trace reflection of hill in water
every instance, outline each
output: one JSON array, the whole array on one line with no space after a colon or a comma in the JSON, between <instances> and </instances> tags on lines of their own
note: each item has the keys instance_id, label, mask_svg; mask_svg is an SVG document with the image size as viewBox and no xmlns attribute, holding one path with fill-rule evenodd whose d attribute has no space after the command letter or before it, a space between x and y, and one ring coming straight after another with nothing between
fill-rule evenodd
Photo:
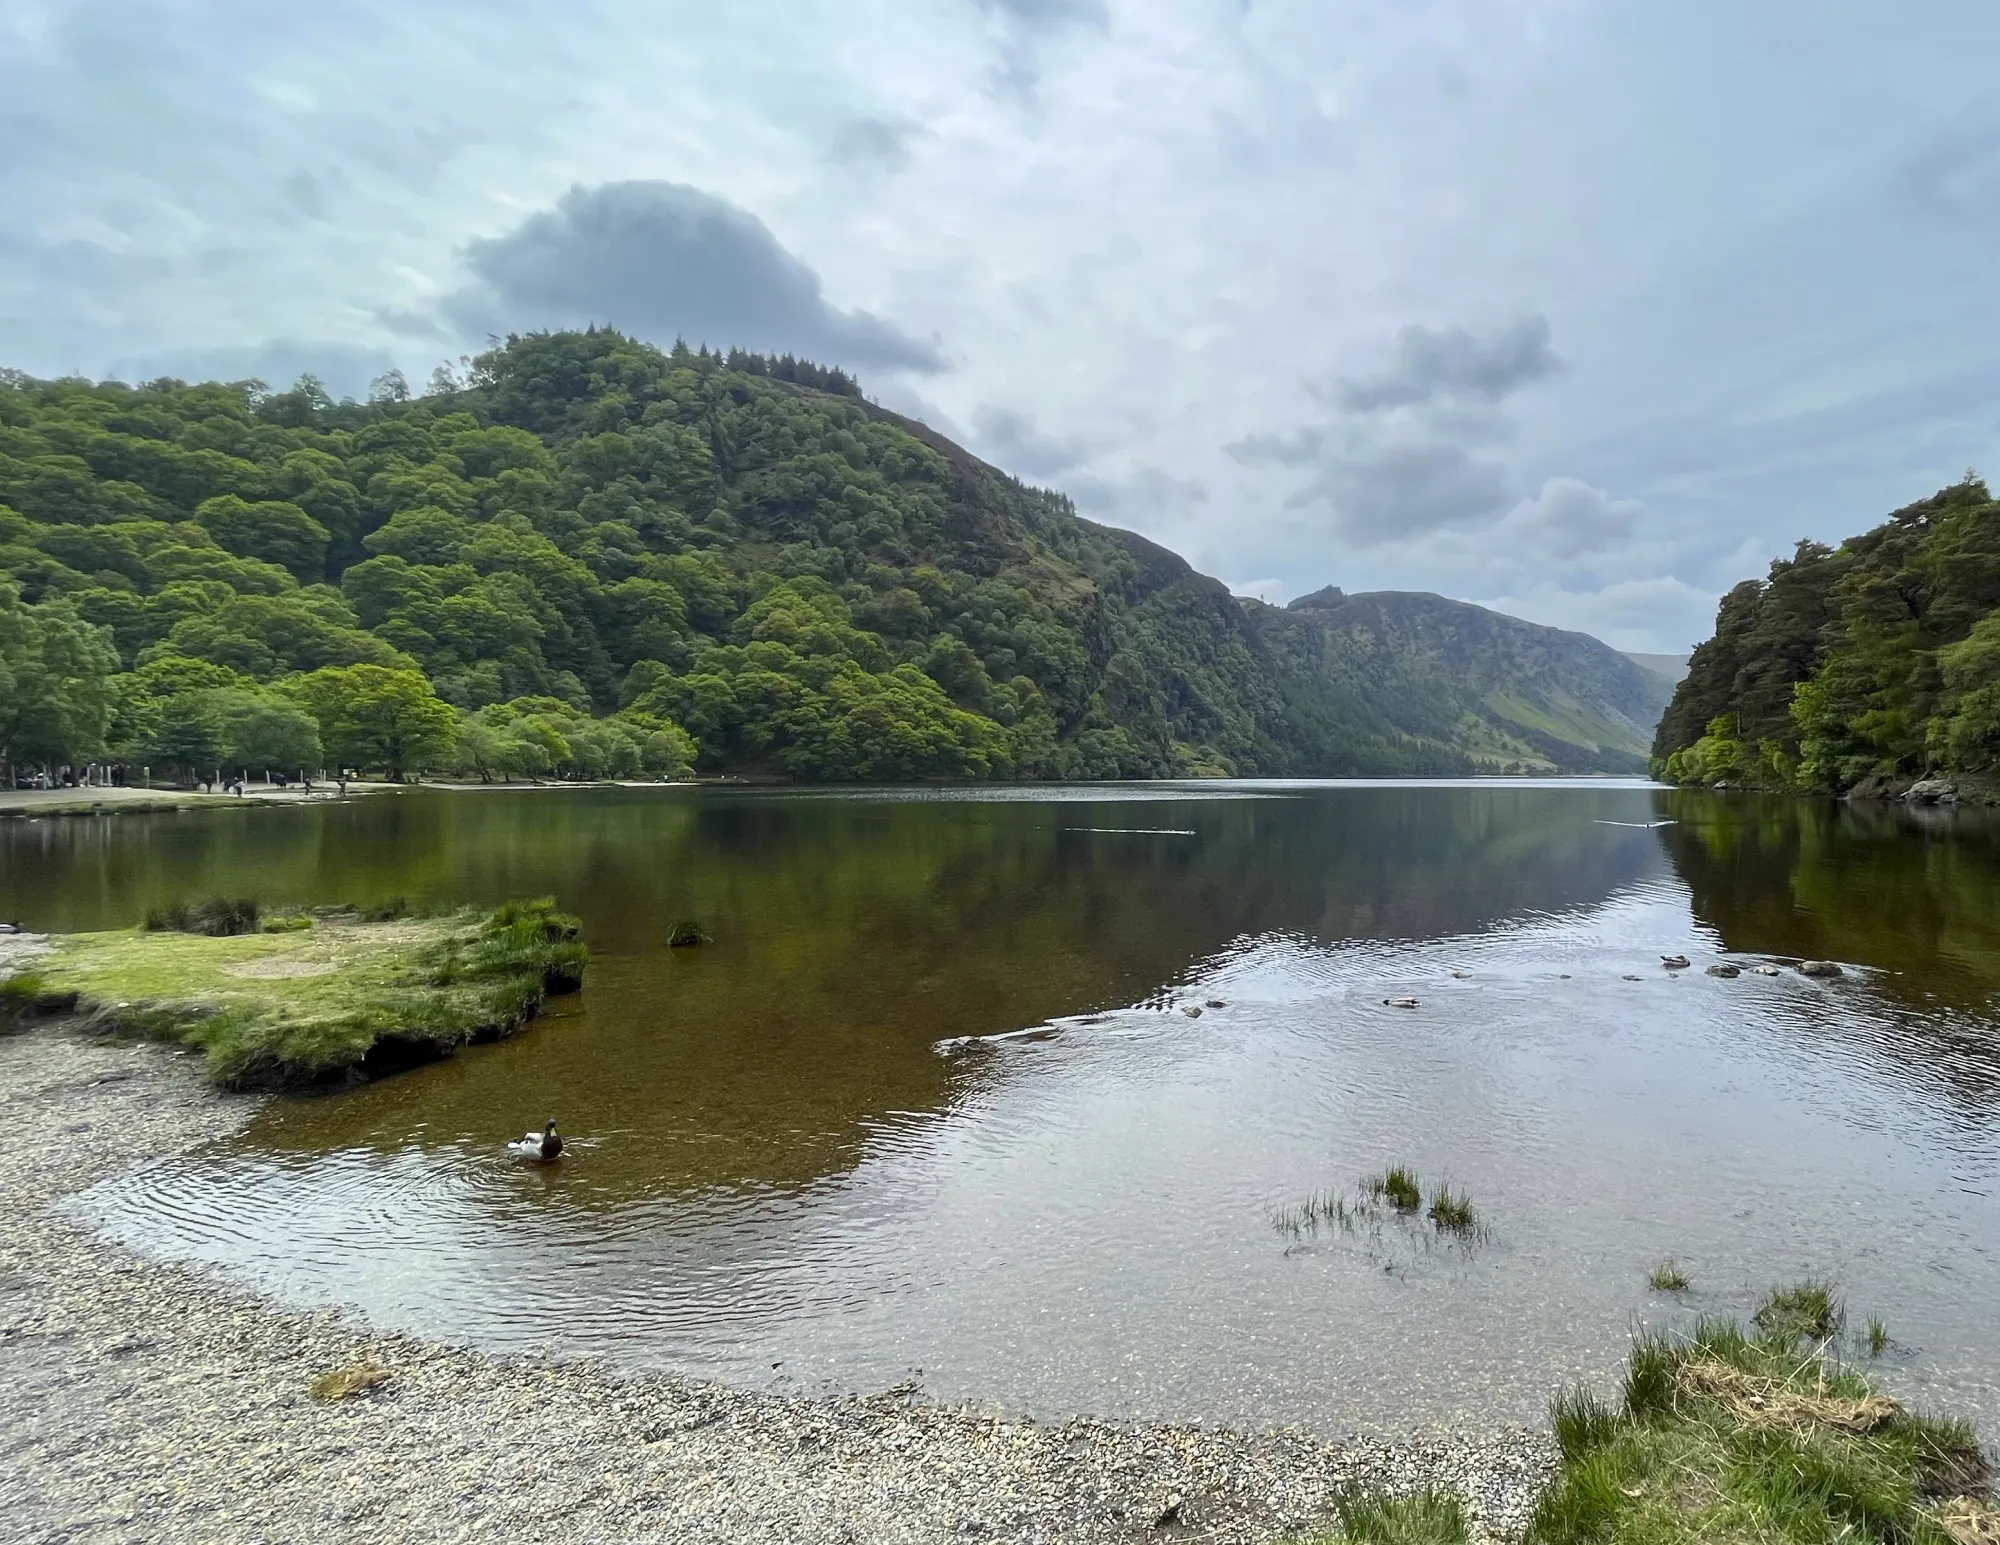
<instances>
[{"instance_id":1,"label":"reflection of hill in water","mask_svg":"<svg viewBox=\"0 0 2000 1545\"><path fill-rule=\"evenodd\" d=\"M1994 995L2000 988L2000 818L1990 811L1924 809L1677 791L1666 798L1677 823L1660 833L1700 921L1714 928L1728 950L1843 961L1880 969L1871 983L1891 1012L1854 1025L1879 1058L1903 1076L1947 1084L1985 1122L2000 1104L2000 1034L1993 1019Z\"/></svg>"},{"instance_id":2,"label":"reflection of hill in water","mask_svg":"<svg viewBox=\"0 0 2000 1545\"><path fill-rule=\"evenodd\" d=\"M1677 824L1660 830L1674 866L1691 891L1696 913L1719 932L1730 949L1856 962L1897 972L1889 987L1915 1001L1984 1009L2000 982L2000 819L1982 810L1922 810L1781 798L1719 797L1678 790L1666 798Z\"/></svg>"},{"instance_id":3,"label":"reflection of hill in water","mask_svg":"<svg viewBox=\"0 0 2000 1545\"><path fill-rule=\"evenodd\" d=\"M551 893L582 914L596 958L579 1008L525 1036L337 1099L276 1106L251 1140L286 1149L498 1138L556 1112L573 1130L620 1134L592 1163L587 1202L668 1188L801 1183L848 1168L878 1124L942 1110L972 1071L929 1050L944 1035L984 1035L1146 998L1243 937L1278 932L1314 941L1417 939L1479 931L1527 915L1591 906L1659 866L1652 834L1599 821L1647 819L1653 795L1632 789L1350 788L1265 799L866 802L721 792L616 791L401 797L239 819L122 822L61 848L9 845L5 886L24 897L46 884L63 927L129 921L159 896L220 889L307 900ZM699 917L716 942L695 952L664 946L673 920Z\"/></svg>"}]
</instances>

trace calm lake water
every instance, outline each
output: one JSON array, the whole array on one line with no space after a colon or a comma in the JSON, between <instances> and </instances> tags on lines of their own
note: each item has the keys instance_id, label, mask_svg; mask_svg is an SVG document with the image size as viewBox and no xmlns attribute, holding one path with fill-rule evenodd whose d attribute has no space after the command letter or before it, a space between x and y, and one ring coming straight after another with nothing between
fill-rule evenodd
<instances>
[{"instance_id":1,"label":"calm lake water","mask_svg":"<svg viewBox=\"0 0 2000 1545\"><path fill-rule=\"evenodd\" d=\"M501 1348L540 1347L796 1390L869 1388L917 1377L932 1394L1019 1410L1342 1428L1539 1418L1559 1378L1611 1376L1632 1325L1746 1310L1764 1287L1809 1271L1839 1279L1858 1325L1880 1313L1896 1341L1880 1365L1902 1390L2000 1429L2000 828L1981 812L1860 810L1597 782L1409 785L1223 783L966 791L413 791L309 808L0 823L0 914L58 930L134 923L154 899L217 890L312 902L553 894L583 917L594 957L585 989L513 1041L335 1097L273 1104L238 1138L101 1184L77 1204L115 1236L161 1254L211 1261L293 1301L358 1304L382 1322ZM1283 1211L1400 1160L1470 1193L1485 1232L1466 1244L1405 1224L1288 1233ZM499 1144L554 1113L576 1144L560 1167L517 1167ZM1834 957L1846 977L1704 976L1705 963ZM1695 1282L1680 1300L1649 1292L1647 1272L1671 1255ZM714 942L670 952L669 928L698 917Z\"/></svg>"}]
</instances>

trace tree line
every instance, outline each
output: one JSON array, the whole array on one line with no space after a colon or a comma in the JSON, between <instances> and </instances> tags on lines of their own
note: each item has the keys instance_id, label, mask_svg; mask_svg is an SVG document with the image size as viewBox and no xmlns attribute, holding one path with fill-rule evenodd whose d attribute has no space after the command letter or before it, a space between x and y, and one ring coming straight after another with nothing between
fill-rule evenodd
<instances>
[{"instance_id":1,"label":"tree line","mask_svg":"<svg viewBox=\"0 0 2000 1545\"><path fill-rule=\"evenodd\" d=\"M1884 523L1835 547L1802 540L1791 557L1773 562L1766 580L1739 583L1721 601L1714 636L1695 650L1686 676L1659 726L1654 747L1654 771L1672 782L1837 793L1868 781L1895 783L1934 773L1989 776L2000 759L2000 509L1985 483L1969 472L1962 482L1896 512Z\"/></svg>"},{"instance_id":2,"label":"tree line","mask_svg":"<svg viewBox=\"0 0 2000 1545\"><path fill-rule=\"evenodd\" d=\"M392 774L435 769L478 778L648 776L744 771L813 779L1145 777L1203 772L1458 772L1466 762L1446 741L1451 717L1373 683L1357 652L1269 608L1248 609L1151 543L1080 520L1063 495L1028 487L870 408L849 376L802 360L649 345L594 329L513 337L418 395L386 376L366 403L334 400L309 376L284 392L238 383L46 381L0 371L0 757L17 767L111 759L171 772L337 765Z\"/></svg>"}]
</instances>

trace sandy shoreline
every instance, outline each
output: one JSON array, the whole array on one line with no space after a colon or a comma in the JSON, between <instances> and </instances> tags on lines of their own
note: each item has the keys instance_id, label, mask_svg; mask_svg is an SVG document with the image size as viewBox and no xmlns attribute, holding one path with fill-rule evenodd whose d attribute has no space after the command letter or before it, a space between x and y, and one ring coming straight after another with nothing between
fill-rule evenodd
<instances>
[{"instance_id":1,"label":"sandy shoreline","mask_svg":"<svg viewBox=\"0 0 2000 1545\"><path fill-rule=\"evenodd\" d=\"M799 1398L537 1358L502 1358L373 1330L343 1313L285 1311L197 1269L153 1262L103 1240L53 1210L68 1195L134 1162L227 1135L250 1116L258 1098L214 1093L195 1058L160 1048L100 1042L54 1026L0 1038L0 1106L33 1123L34 1139L0 1148L0 1331L1 1537L26 1541L280 1541L361 1537L403 1540L731 1541L1274 1540L1324 1521L1332 1489L1349 1481L1395 1489L1440 1482L1464 1493L1483 1533L1512 1534L1553 1462L1547 1438L1520 1430L1394 1443L1372 1438L1333 1441L1294 1431L1245 1436L1207 1429L1039 1423L931 1404L912 1388L852 1398ZM309 1397L315 1374L366 1362L392 1371L383 1388L335 1404Z\"/></svg>"}]
</instances>

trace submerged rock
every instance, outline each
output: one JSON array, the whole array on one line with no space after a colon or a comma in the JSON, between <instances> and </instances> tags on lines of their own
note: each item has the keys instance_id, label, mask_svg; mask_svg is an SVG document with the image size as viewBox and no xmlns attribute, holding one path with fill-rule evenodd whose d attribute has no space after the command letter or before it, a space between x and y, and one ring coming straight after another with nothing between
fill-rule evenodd
<instances>
[{"instance_id":1,"label":"submerged rock","mask_svg":"<svg viewBox=\"0 0 2000 1545\"><path fill-rule=\"evenodd\" d=\"M1844 974L1842 967L1833 961L1805 960L1800 962L1796 968L1801 975L1817 978L1837 978Z\"/></svg>"},{"instance_id":2,"label":"submerged rock","mask_svg":"<svg viewBox=\"0 0 2000 1545\"><path fill-rule=\"evenodd\" d=\"M1227 1001L1217 998L1206 999L1205 1007L1209 1009L1221 1009L1228 1006Z\"/></svg>"},{"instance_id":3,"label":"submerged rock","mask_svg":"<svg viewBox=\"0 0 2000 1545\"><path fill-rule=\"evenodd\" d=\"M1185 1015L1191 1018L1198 1018L1202 1015L1203 1011L1202 1007L1198 1005L1184 1005L1181 1010Z\"/></svg>"},{"instance_id":4,"label":"submerged rock","mask_svg":"<svg viewBox=\"0 0 2000 1545\"><path fill-rule=\"evenodd\" d=\"M1687 956L1679 954L1661 956L1662 965L1669 970L1687 969L1692 963Z\"/></svg>"},{"instance_id":5,"label":"submerged rock","mask_svg":"<svg viewBox=\"0 0 2000 1545\"><path fill-rule=\"evenodd\" d=\"M1706 967L1706 974L1716 977L1725 978L1737 978L1741 973L1740 968L1732 963L1724 962L1717 962Z\"/></svg>"},{"instance_id":6,"label":"submerged rock","mask_svg":"<svg viewBox=\"0 0 2000 1545\"><path fill-rule=\"evenodd\" d=\"M1410 996L1402 996L1382 999L1384 1006L1412 1009L1420 1007L1420 999Z\"/></svg>"},{"instance_id":7,"label":"submerged rock","mask_svg":"<svg viewBox=\"0 0 2000 1545\"><path fill-rule=\"evenodd\" d=\"M1637 982L1644 979L1639 975L1632 973L1627 973L1622 975L1622 980L1630 982Z\"/></svg>"},{"instance_id":8,"label":"submerged rock","mask_svg":"<svg viewBox=\"0 0 2000 1545\"><path fill-rule=\"evenodd\" d=\"M1777 966L1768 964L1761 964L1751 968L1756 975L1775 976L1782 974Z\"/></svg>"}]
</instances>

